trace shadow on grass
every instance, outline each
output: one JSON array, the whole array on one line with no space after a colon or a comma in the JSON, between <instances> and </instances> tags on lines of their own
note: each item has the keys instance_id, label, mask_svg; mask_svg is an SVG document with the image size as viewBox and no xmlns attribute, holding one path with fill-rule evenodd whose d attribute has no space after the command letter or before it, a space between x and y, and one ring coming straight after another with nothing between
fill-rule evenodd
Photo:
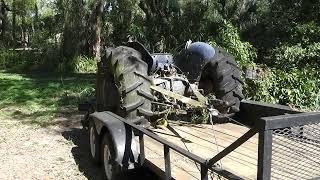
<instances>
[{"instance_id":1,"label":"shadow on grass","mask_svg":"<svg viewBox=\"0 0 320 180\"><path fill-rule=\"evenodd\" d=\"M45 128L51 126L57 125L64 128L76 127L80 126L81 115L75 108L71 108L67 110L69 111L64 110L50 111L39 111L31 113L23 113L20 111L16 111L12 113L11 118L18 120L22 123L24 124L35 125Z\"/></svg>"},{"instance_id":2,"label":"shadow on grass","mask_svg":"<svg viewBox=\"0 0 320 180\"><path fill-rule=\"evenodd\" d=\"M12 119L20 120L23 123L38 125L45 127L58 124L64 122L63 119L67 121L72 116L77 113L76 107L79 102L93 94L94 90L94 85L95 79L94 74L73 74L63 77L62 81L60 76L56 74L50 74L50 75L41 73L33 74L15 74L3 72L0 72L0 115L3 114Z\"/></svg>"}]
</instances>

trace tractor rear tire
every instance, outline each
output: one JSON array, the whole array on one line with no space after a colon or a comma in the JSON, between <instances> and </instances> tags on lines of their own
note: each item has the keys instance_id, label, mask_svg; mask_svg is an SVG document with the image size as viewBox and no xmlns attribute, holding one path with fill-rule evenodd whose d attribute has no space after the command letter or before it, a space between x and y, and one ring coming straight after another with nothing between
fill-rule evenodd
<instances>
[{"instance_id":1,"label":"tractor rear tire","mask_svg":"<svg viewBox=\"0 0 320 180\"><path fill-rule=\"evenodd\" d=\"M217 97L215 98L222 100L227 103L227 108L218 109L221 113L230 114L240 111L240 102L244 97L242 93L242 89L243 83L241 79L241 71L235 61L233 56L224 50L220 48L216 48L216 53L213 59L204 67L199 84L199 88L204 90L205 95L212 93Z\"/></svg>"},{"instance_id":2,"label":"tractor rear tire","mask_svg":"<svg viewBox=\"0 0 320 180\"><path fill-rule=\"evenodd\" d=\"M132 48L124 46L119 47L107 50L107 56L110 63L109 68L111 73L113 77L112 82L114 82L120 96L119 108L117 114L137 124L142 125L148 125L148 118L153 115L151 108L151 101L153 98L150 87L152 81L148 75L148 65L142 60L142 56L139 52Z\"/></svg>"}]
</instances>

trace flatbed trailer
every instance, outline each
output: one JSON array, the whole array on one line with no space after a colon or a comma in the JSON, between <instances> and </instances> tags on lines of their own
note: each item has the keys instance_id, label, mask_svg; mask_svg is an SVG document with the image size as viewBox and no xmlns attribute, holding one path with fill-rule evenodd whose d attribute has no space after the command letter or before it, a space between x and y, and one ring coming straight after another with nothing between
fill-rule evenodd
<instances>
[{"instance_id":1,"label":"flatbed trailer","mask_svg":"<svg viewBox=\"0 0 320 180\"><path fill-rule=\"evenodd\" d=\"M320 179L320 112L300 112L293 110L286 106L276 105L251 101L242 101L240 107L240 112L235 115L234 122L223 124L191 124L184 121L169 121L169 126L162 128L144 128L136 125L110 112L96 112L90 115L92 121L94 122L100 136L104 131L109 131L114 147L121 157L119 161L124 162L126 155L121 156L121 154L133 154L139 167L144 167L153 171L162 179L263 179ZM130 149L133 141L137 142L138 150ZM119 132L124 133L128 134L123 138L119 137Z\"/></svg>"}]
</instances>

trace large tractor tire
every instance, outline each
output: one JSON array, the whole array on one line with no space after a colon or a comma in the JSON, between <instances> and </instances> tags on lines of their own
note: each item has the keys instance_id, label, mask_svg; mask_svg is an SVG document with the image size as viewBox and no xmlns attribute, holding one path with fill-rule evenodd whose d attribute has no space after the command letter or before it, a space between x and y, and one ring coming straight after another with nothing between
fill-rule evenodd
<instances>
[{"instance_id":1,"label":"large tractor tire","mask_svg":"<svg viewBox=\"0 0 320 180\"><path fill-rule=\"evenodd\" d=\"M241 101L244 97L242 93L242 89L243 83L241 79L241 70L237 65L235 61L233 56L224 50L220 48L216 48L216 53L213 59L204 67L199 84L199 89L204 89L204 93L207 95L213 93L217 98L227 103L219 109L218 109L221 113L230 114L234 113L239 111Z\"/></svg>"},{"instance_id":2,"label":"large tractor tire","mask_svg":"<svg viewBox=\"0 0 320 180\"><path fill-rule=\"evenodd\" d=\"M105 62L107 62L107 76L105 84L105 91L101 93L103 93L105 97L103 102L105 109L110 109L117 114L137 124L142 125L148 125L148 117L152 115L151 106L151 101L153 98L150 87L151 83L151 80L148 76L148 65L142 60L142 56L139 52L132 48L124 46L119 47L110 49L107 49ZM115 90L117 95L108 93Z\"/></svg>"}]
</instances>

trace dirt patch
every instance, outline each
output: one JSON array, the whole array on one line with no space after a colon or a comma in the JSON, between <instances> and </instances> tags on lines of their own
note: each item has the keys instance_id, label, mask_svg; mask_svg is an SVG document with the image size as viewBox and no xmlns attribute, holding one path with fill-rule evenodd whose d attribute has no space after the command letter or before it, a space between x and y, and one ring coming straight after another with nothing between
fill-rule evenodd
<instances>
[{"instance_id":1,"label":"dirt patch","mask_svg":"<svg viewBox=\"0 0 320 180\"><path fill-rule=\"evenodd\" d=\"M61 179L70 179L75 180L80 179L91 179L98 180L103 179L102 168L92 163L90 155L88 132L81 127L79 121L81 118L79 114L69 115L66 117L57 117L52 123L52 125L44 127L26 123L25 121L9 120L0 116L0 180L23 179L23 180L36 179L42 180ZM145 169L141 169L137 171L130 171L125 174L126 179L157 179L156 175Z\"/></svg>"},{"instance_id":2,"label":"dirt patch","mask_svg":"<svg viewBox=\"0 0 320 180\"><path fill-rule=\"evenodd\" d=\"M101 169L93 164L89 155L88 137L85 130L81 129L81 126L67 127L58 125L45 128L41 128L23 124L17 121L4 120L0 119L0 179L102 179Z\"/></svg>"}]
</instances>

